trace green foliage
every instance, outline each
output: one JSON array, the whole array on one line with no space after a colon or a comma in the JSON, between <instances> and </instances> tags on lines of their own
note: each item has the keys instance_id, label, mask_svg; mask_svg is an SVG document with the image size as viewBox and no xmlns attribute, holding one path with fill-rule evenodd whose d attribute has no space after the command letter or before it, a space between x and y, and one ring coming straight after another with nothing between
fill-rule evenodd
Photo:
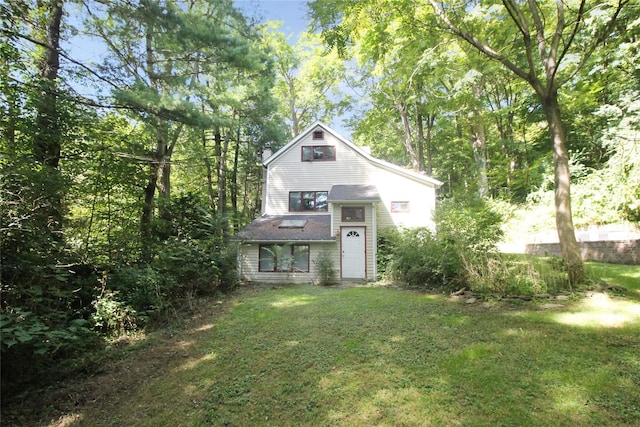
<instances>
[{"instance_id":1,"label":"green foliage","mask_svg":"<svg viewBox=\"0 0 640 427\"><path fill-rule=\"evenodd\" d=\"M496 251L495 245L500 241L502 234L500 227L501 217L479 199L473 199L468 201L444 200L438 208L436 216L437 234L428 229L411 229L403 231L400 235L386 234L384 238L388 243L383 250L383 269L391 279L413 286L445 288L451 290L467 283L468 278L464 267L466 263L482 262L482 257L489 253Z\"/></svg>"},{"instance_id":2,"label":"green foliage","mask_svg":"<svg viewBox=\"0 0 640 427\"><path fill-rule=\"evenodd\" d=\"M471 263L464 259L464 268L469 289L483 294L514 295L524 295L529 296L533 295L552 294L562 290L567 281L566 273L562 262L557 263L557 259L536 259L529 257L522 257L518 258L499 254L489 254L485 256L476 257Z\"/></svg>"},{"instance_id":3,"label":"green foliage","mask_svg":"<svg viewBox=\"0 0 640 427\"><path fill-rule=\"evenodd\" d=\"M512 257L500 254L495 245L502 240L502 217L510 213L503 203L487 204L478 199L462 201L451 199L442 202L436 215L437 234L425 229L411 229L400 233L388 232L383 235L384 244L381 248L381 268L390 279L413 286L444 289L450 291L465 288L479 293L497 295L530 295L556 293L567 284L567 276L563 269L563 264L548 260Z\"/></svg>"},{"instance_id":4,"label":"green foliage","mask_svg":"<svg viewBox=\"0 0 640 427\"><path fill-rule=\"evenodd\" d=\"M1 332L0 341L3 353L12 348L23 347L22 351L32 351L36 355L54 354L63 347L76 342L80 336L88 332L88 322L83 319L74 319L65 327L52 328L44 323L42 318L33 312L17 307L0 314L0 324Z\"/></svg>"},{"instance_id":5,"label":"green foliage","mask_svg":"<svg viewBox=\"0 0 640 427\"><path fill-rule=\"evenodd\" d=\"M96 329L107 335L120 334L136 328L137 314L135 310L121 301L117 299L118 291L107 291L96 299L93 303L95 310L91 315L91 321Z\"/></svg>"},{"instance_id":6,"label":"green foliage","mask_svg":"<svg viewBox=\"0 0 640 427\"><path fill-rule=\"evenodd\" d=\"M220 219L201 206L199 197L193 194L188 194L169 200L164 200L160 207L162 214L153 225L155 241L152 247L154 255L148 263L127 262L117 266L107 273L105 288L93 304L98 312L94 320L96 328L111 333L138 328L146 325L148 321L159 320L168 313L180 310L195 298L230 290L237 284L235 247L225 242L220 232Z\"/></svg>"},{"instance_id":7,"label":"green foliage","mask_svg":"<svg viewBox=\"0 0 640 427\"><path fill-rule=\"evenodd\" d=\"M337 273L330 251L326 250L322 250L318 255L313 261L313 262L316 267L317 274L316 279L317 283L323 286L329 286L337 284Z\"/></svg>"}]
</instances>

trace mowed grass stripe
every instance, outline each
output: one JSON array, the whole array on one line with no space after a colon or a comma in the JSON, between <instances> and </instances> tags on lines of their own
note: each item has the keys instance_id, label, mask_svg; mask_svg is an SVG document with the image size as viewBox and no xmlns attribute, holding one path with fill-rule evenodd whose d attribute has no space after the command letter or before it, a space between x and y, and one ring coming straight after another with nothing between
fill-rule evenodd
<instances>
[{"instance_id":1,"label":"mowed grass stripe","mask_svg":"<svg viewBox=\"0 0 640 427\"><path fill-rule=\"evenodd\" d=\"M162 374L144 381L105 418L89 412L80 415L80 425L287 426L421 426L425 425L522 426L640 425L640 310L635 318L636 303L610 298L611 305L626 304L627 321L614 325L562 323L562 316L587 310L581 301L568 301L564 306L547 309L535 304L486 307L452 302L443 297L390 288L370 287L343 289L298 286L241 293L230 301L227 312L186 333L181 345L188 349L188 356Z\"/></svg>"}]
</instances>

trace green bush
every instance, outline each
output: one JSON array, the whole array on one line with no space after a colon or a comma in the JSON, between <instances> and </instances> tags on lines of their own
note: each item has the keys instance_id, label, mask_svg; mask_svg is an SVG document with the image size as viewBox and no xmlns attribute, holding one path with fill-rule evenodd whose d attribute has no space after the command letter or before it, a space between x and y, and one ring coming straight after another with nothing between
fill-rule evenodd
<instances>
[{"instance_id":1,"label":"green bush","mask_svg":"<svg viewBox=\"0 0 640 427\"><path fill-rule=\"evenodd\" d=\"M496 252L496 245L502 236L500 227L501 217L480 200L472 200L463 202L452 200L445 200L439 207L436 216L436 226L438 231L434 234L431 230L422 228L405 230L398 235L391 233L384 236L388 245L383 251L384 268L388 278L413 286L453 289L467 284L467 270L464 266L469 263L481 262L486 254Z\"/></svg>"},{"instance_id":2,"label":"green bush","mask_svg":"<svg viewBox=\"0 0 640 427\"><path fill-rule=\"evenodd\" d=\"M127 331L136 329L137 315L135 310L121 301L117 300L117 292L109 291L99 296L93 303L95 310L91 317L92 323L96 329L107 335L121 334Z\"/></svg>"},{"instance_id":3,"label":"green bush","mask_svg":"<svg viewBox=\"0 0 640 427\"><path fill-rule=\"evenodd\" d=\"M201 200L193 195L183 195L173 200L160 202L161 216L154 223L154 241L148 246L153 256L143 263L129 263L117 266L108 272L106 286L102 292L104 300L96 299L93 306L103 310L96 314L96 328L111 331L112 328L126 330L132 327L140 327L156 319L161 319L168 313L173 313L191 305L196 298L230 290L237 284L237 254L235 246L227 242L221 230L222 219L200 206Z\"/></svg>"},{"instance_id":4,"label":"green bush","mask_svg":"<svg viewBox=\"0 0 640 427\"><path fill-rule=\"evenodd\" d=\"M335 268L334 263L329 251L323 249L313 261L317 271L317 275L316 279L317 283L323 286L329 286L333 285L337 283L337 272Z\"/></svg>"}]
</instances>

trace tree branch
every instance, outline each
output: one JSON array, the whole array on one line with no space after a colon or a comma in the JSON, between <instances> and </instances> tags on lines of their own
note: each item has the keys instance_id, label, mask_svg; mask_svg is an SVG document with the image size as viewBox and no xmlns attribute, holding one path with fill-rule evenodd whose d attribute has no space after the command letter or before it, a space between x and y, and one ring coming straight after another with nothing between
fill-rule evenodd
<instances>
[{"instance_id":1,"label":"tree branch","mask_svg":"<svg viewBox=\"0 0 640 427\"><path fill-rule=\"evenodd\" d=\"M503 0L503 4L514 22L516 24L522 35L526 53L527 61L529 68L529 72L532 77L536 75L535 68L535 64L533 56L533 50L531 44L530 30L524 17L520 9L513 0Z\"/></svg>"},{"instance_id":2,"label":"tree branch","mask_svg":"<svg viewBox=\"0 0 640 427\"><path fill-rule=\"evenodd\" d=\"M482 53L490 58L500 62L517 75L526 81L531 83L534 76L525 72L513 63L506 57L498 52L482 41L468 33L461 30L452 23L441 8L437 4L434 0L428 0L437 15L450 31L467 42Z\"/></svg>"},{"instance_id":3,"label":"tree branch","mask_svg":"<svg viewBox=\"0 0 640 427\"><path fill-rule=\"evenodd\" d=\"M613 15L602 29L596 40L586 50L579 63L576 67L573 72L569 74L566 78L558 82L559 86L560 86L569 81L582 69L597 47L602 43L603 43L611 29L615 23L623 7L628 4L630 0L620 0ZM562 52L562 58L567 53L568 47ZM577 23L573 30L577 32ZM571 41L573 41L573 36L576 34L572 34Z\"/></svg>"},{"instance_id":4,"label":"tree branch","mask_svg":"<svg viewBox=\"0 0 640 427\"><path fill-rule=\"evenodd\" d=\"M106 83L114 88L118 88L119 86L96 72L86 65L72 58L61 49L57 49L58 54L70 62L76 65L89 72L89 73L105 83ZM23 34L13 31L4 29L0 29L2 33L23 39L41 47L54 50L54 48L45 42L39 41L27 35Z\"/></svg>"}]
</instances>

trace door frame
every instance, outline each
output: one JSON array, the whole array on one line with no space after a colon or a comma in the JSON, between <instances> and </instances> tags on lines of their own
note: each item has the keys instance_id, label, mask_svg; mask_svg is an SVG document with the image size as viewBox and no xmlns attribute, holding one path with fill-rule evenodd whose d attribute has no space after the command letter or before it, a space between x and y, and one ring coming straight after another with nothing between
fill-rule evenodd
<instances>
[{"instance_id":1,"label":"door frame","mask_svg":"<svg viewBox=\"0 0 640 427\"><path fill-rule=\"evenodd\" d=\"M366 280L368 268L367 263L367 227L363 225L341 225L340 228L340 277L345 279ZM363 237L363 250L362 255L364 263L364 277L360 278L345 278L343 272L344 274L343 265L343 229L357 229L362 231Z\"/></svg>"}]
</instances>

